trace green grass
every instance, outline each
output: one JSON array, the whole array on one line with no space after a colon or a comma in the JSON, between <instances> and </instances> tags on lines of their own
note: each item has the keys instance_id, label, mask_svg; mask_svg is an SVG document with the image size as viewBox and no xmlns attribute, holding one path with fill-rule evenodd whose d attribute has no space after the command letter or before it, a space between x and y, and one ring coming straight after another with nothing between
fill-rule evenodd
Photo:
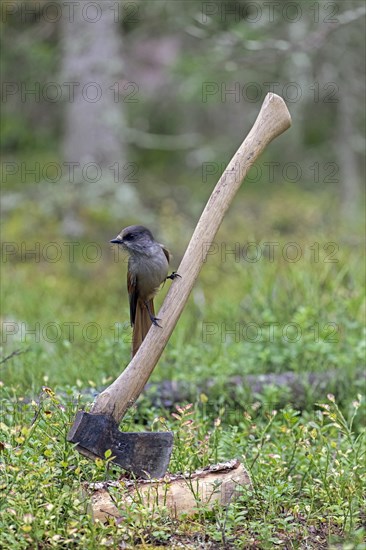
<instances>
[{"instance_id":1,"label":"green grass","mask_svg":"<svg viewBox=\"0 0 366 550\"><path fill-rule=\"evenodd\" d=\"M135 430L165 426L174 431L175 443L170 471L192 470L216 461L239 457L250 472L254 488L245 490L238 501L212 513L199 506L194 519L171 520L162 510L159 519L137 505L121 514L121 520L104 525L92 522L80 489L83 482L114 478L120 475L107 460L94 464L79 455L65 439L79 405L91 403L93 393L112 381L129 361L130 335L125 280L125 258L116 259L108 241L123 226L137 219L109 217L104 205L76 205L74 214L83 229L79 237L70 237L64 227L65 210L59 210L56 199L38 203L30 192L5 214L2 240L12 246L2 260L2 358L19 351L1 364L1 534L3 546L13 548L86 548L179 545L226 548L364 548L363 488L365 484L364 427L365 410L363 373L365 348L363 326L364 297L363 286L362 244L356 223L352 230L338 223L336 203L326 191L315 194L281 187L261 194L250 188L240 192L222 227L190 299L151 380L157 382L171 379L200 389L191 393L193 405L177 414L152 406L148 394L128 413L122 428ZM299 403L283 388L268 386L260 395L238 387L234 398L227 388L228 377L289 372L301 375L335 372L327 389L310 388ZM195 223L177 204L167 188L154 223L160 240L166 242L175 255L176 268ZM96 243L101 256L96 262L87 260L88 243ZM37 258L25 257L21 242L32 248L39 246ZM297 262L287 260L284 252L294 253L293 242L302 250ZM262 256L253 262L253 248L245 249L247 242L258 244ZM66 243L78 242L72 261ZM167 283L157 299L160 305L167 290ZM271 257L266 242L276 243ZM52 261L54 252L61 253L59 261Z\"/></svg>"},{"instance_id":2,"label":"green grass","mask_svg":"<svg viewBox=\"0 0 366 550\"><path fill-rule=\"evenodd\" d=\"M139 543L145 545L174 544L184 541L193 549L199 540L229 548L271 548L279 545L288 548L322 548L328 541L348 543L347 548L363 548L362 503L365 478L365 448L362 435L357 435L352 427L359 411L360 401L354 401L345 418L331 395L310 412L300 412L288 407L278 411L268 409L265 403L258 401L246 410L238 409L236 423L229 426L225 421L225 408L221 409L215 419L206 414L204 397L193 406L184 407L164 418L155 416L160 411L146 410L143 420L156 428L173 429L175 436L175 445L169 471L175 472L190 470L237 456L248 469L253 483L252 488L244 487L242 495L225 509L216 509L214 513L197 504L197 517L172 521L162 508L158 516L147 512L138 503L121 509L121 521L105 524L93 523L88 515L86 497L81 492L82 483L118 478L118 472L105 460L94 464L79 455L66 441L67 430L78 407L77 399L72 401L72 391L61 397L45 387L39 400L25 404L15 393L4 392L2 435L2 454L4 459L2 483L2 539L4 547L19 548L97 548L124 543L131 547ZM137 428L130 412L124 429ZM121 493L117 491L114 495L118 503Z\"/></svg>"}]
</instances>

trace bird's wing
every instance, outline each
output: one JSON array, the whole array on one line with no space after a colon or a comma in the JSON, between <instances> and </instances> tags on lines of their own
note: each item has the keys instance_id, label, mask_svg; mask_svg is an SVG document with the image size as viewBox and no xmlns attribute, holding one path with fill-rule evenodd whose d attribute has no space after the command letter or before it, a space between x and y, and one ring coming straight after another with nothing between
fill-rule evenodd
<instances>
[{"instance_id":1,"label":"bird's wing","mask_svg":"<svg viewBox=\"0 0 366 550\"><path fill-rule=\"evenodd\" d=\"M172 258L172 256L168 249L163 245L159 243L167 259L167 260L169 264Z\"/></svg>"},{"instance_id":2,"label":"bird's wing","mask_svg":"<svg viewBox=\"0 0 366 550\"><path fill-rule=\"evenodd\" d=\"M138 297L137 286L137 281L136 277L132 276L130 271L128 268L127 277L127 286L129 298L130 310L130 322L132 326L134 325L136 314L137 301Z\"/></svg>"}]
</instances>

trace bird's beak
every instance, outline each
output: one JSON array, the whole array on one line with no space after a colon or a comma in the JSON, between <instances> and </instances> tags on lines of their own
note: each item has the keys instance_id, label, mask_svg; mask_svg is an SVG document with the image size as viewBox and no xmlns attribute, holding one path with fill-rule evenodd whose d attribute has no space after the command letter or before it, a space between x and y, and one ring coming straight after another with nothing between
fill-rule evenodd
<instances>
[{"instance_id":1,"label":"bird's beak","mask_svg":"<svg viewBox=\"0 0 366 550\"><path fill-rule=\"evenodd\" d=\"M119 234L115 239L110 240L110 243L116 244L120 244L124 241L123 240L120 236Z\"/></svg>"}]
</instances>

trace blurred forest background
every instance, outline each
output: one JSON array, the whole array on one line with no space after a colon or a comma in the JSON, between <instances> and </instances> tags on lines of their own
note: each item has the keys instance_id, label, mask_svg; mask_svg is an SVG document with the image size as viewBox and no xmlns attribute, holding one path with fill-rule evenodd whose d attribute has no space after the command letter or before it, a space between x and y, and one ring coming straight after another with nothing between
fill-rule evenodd
<instances>
[{"instance_id":1,"label":"blurred forest background","mask_svg":"<svg viewBox=\"0 0 366 550\"><path fill-rule=\"evenodd\" d=\"M128 309L125 291L125 258L117 258L109 242L122 227L143 222L172 250L176 269L199 216L220 174L252 125L268 90L284 97L293 118L292 128L268 147L242 187L217 237L217 254L211 254L170 344L158 377L177 377L175 359L191 353L186 362L196 365L193 376L201 379L221 372L248 373L255 371L318 370L359 364L362 320L362 216L364 169L364 65L365 7L362 1L307 2L223 1L219 2L115 1L79 2L12 0L1 5L2 138L3 288L3 356L20 347L29 354L13 358L13 369L3 367L4 380L22 380L27 388L50 376L53 384L80 379L99 385L115 375L128 359ZM302 340L290 343L282 336L269 343L223 332L220 323L228 323L227 328L243 323L300 323ZM218 323L216 337L203 343L206 323ZM288 243L294 243L301 256L293 262ZM312 328L318 322L324 341L317 342ZM335 344L326 340L333 330L342 337ZM258 262L245 248L257 244ZM275 243L273 259L269 253L268 243ZM86 350L94 369L83 358Z\"/></svg>"},{"instance_id":2,"label":"blurred forest background","mask_svg":"<svg viewBox=\"0 0 366 550\"><path fill-rule=\"evenodd\" d=\"M17 0L1 0L1 46L2 294L0 370L1 532L3 548L91 548L116 547L223 548L335 548L364 549L365 446L362 437L365 414L364 242L365 60L365 1L307 1ZM144 224L173 252L172 269L177 269L200 214L219 177L252 126L268 90L283 96L292 116L292 127L269 145L244 182L224 220L183 313L142 397L122 422L125 430L170 429L175 433L170 472L189 471L238 456L248 470L254 484L227 507L208 512L197 503L199 515L192 520L173 521L136 503L126 510L123 495L115 495L123 510L118 520L103 524L91 521L80 493L81 483L121 477L107 460L88 461L65 440L78 408L90 404L95 393L115 379L129 362L131 333L126 285L126 258L109 243L125 225ZM156 312L169 286L168 282L158 294Z\"/></svg>"}]
</instances>

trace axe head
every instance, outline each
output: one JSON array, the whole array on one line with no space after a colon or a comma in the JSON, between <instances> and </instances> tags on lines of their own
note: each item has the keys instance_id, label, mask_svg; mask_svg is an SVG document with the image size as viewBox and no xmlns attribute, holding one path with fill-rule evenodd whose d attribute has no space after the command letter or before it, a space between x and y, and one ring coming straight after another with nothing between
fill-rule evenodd
<instances>
[{"instance_id":1,"label":"axe head","mask_svg":"<svg viewBox=\"0 0 366 550\"><path fill-rule=\"evenodd\" d=\"M124 469L132 473L137 477L148 478L159 478L164 476L168 466L173 445L173 432L121 432L115 420L108 414L95 414L79 411L67 437L68 442L75 443L78 451L89 458L96 459L97 457L104 458L106 450L111 450L112 461Z\"/></svg>"}]
</instances>

